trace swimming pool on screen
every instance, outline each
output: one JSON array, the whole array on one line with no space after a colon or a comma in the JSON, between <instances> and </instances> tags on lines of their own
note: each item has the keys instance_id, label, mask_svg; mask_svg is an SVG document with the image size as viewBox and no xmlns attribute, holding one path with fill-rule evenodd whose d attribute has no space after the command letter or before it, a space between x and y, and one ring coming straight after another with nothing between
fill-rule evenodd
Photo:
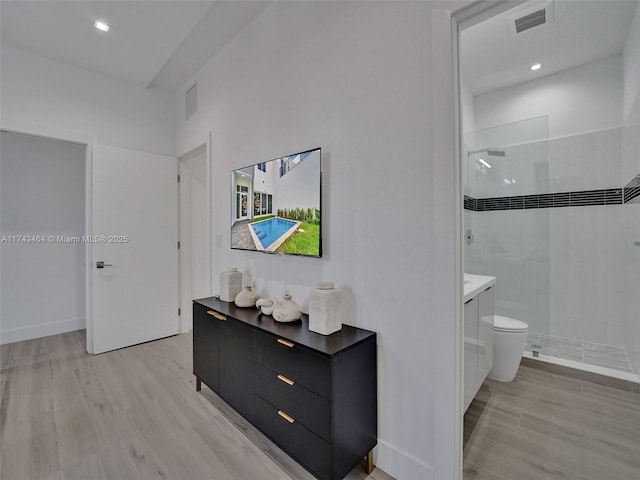
<instances>
[{"instance_id":1,"label":"swimming pool on screen","mask_svg":"<svg viewBox=\"0 0 640 480\"><path fill-rule=\"evenodd\" d=\"M276 217L250 224L250 228L253 230L263 249L267 249L275 242L288 232L291 228L295 226L297 222Z\"/></svg>"}]
</instances>

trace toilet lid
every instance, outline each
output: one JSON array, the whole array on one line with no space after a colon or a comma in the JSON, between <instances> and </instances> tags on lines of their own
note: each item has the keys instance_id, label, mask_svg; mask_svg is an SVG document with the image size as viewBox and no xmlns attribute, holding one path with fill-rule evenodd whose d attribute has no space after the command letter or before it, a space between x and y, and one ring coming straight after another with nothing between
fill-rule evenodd
<instances>
[{"instance_id":1,"label":"toilet lid","mask_svg":"<svg viewBox=\"0 0 640 480\"><path fill-rule=\"evenodd\" d=\"M513 318L496 315L494 317L494 330L498 331L511 332L526 332L528 329L528 324L519 320L513 319Z\"/></svg>"}]
</instances>

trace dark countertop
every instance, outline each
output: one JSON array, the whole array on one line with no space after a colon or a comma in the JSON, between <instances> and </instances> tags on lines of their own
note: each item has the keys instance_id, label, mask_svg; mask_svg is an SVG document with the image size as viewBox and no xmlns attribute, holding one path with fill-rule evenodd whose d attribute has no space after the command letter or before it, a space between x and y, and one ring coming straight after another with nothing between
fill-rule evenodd
<instances>
[{"instance_id":1,"label":"dark countertop","mask_svg":"<svg viewBox=\"0 0 640 480\"><path fill-rule=\"evenodd\" d=\"M289 323L281 323L274 320L272 316L262 314L258 308L239 308L232 302L225 302L213 297L192 300L196 303L246 324L251 327L291 341L299 345L307 347L327 356L331 356L373 336L377 333L348 325L343 325L342 330L326 336L309 331L308 326L308 316L303 314L302 320Z\"/></svg>"}]
</instances>

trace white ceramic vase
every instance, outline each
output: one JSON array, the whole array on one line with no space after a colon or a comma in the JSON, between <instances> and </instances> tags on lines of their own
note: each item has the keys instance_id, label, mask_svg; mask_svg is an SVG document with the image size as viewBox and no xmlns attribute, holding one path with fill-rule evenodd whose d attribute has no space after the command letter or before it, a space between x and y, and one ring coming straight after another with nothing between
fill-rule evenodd
<instances>
[{"instance_id":1,"label":"white ceramic vase","mask_svg":"<svg viewBox=\"0 0 640 480\"><path fill-rule=\"evenodd\" d=\"M236 295L235 300L235 304L239 307L255 307L256 302L259 298L252 285L246 285L241 292Z\"/></svg>"},{"instance_id":2,"label":"white ceramic vase","mask_svg":"<svg viewBox=\"0 0 640 480\"><path fill-rule=\"evenodd\" d=\"M333 282L320 282L315 289L311 290L309 297L309 330L323 335L329 335L342 329L341 308L341 293L339 289L334 288Z\"/></svg>"},{"instance_id":3,"label":"white ceramic vase","mask_svg":"<svg viewBox=\"0 0 640 480\"><path fill-rule=\"evenodd\" d=\"M242 291L242 273L237 271L235 267L228 268L220 274L220 300L227 302L233 302L238 294Z\"/></svg>"},{"instance_id":4,"label":"white ceramic vase","mask_svg":"<svg viewBox=\"0 0 640 480\"><path fill-rule=\"evenodd\" d=\"M302 314L300 306L291 300L291 294L285 293L283 301L276 304L273 308L272 315L275 321L282 322L291 322L299 320Z\"/></svg>"}]
</instances>

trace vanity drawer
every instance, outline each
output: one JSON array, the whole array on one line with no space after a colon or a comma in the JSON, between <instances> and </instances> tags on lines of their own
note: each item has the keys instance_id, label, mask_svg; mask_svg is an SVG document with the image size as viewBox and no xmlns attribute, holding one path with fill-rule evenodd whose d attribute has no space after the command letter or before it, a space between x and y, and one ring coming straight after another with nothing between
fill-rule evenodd
<instances>
[{"instance_id":1,"label":"vanity drawer","mask_svg":"<svg viewBox=\"0 0 640 480\"><path fill-rule=\"evenodd\" d=\"M275 442L321 479L327 480L332 479L332 449L331 445L309 430L287 412L277 408L258 395L254 395L255 421L256 426Z\"/></svg>"},{"instance_id":2,"label":"vanity drawer","mask_svg":"<svg viewBox=\"0 0 640 480\"><path fill-rule=\"evenodd\" d=\"M294 378L290 378L271 370L260 364L255 364L256 368L255 387L255 393L259 395L273 405L286 412L310 430L329 442L332 442L331 429L331 402L301 386Z\"/></svg>"},{"instance_id":3,"label":"vanity drawer","mask_svg":"<svg viewBox=\"0 0 640 480\"><path fill-rule=\"evenodd\" d=\"M330 358L313 353L285 339L255 332L256 360L271 370L293 379L303 387L314 392L327 399L331 399L331 362Z\"/></svg>"}]
</instances>

